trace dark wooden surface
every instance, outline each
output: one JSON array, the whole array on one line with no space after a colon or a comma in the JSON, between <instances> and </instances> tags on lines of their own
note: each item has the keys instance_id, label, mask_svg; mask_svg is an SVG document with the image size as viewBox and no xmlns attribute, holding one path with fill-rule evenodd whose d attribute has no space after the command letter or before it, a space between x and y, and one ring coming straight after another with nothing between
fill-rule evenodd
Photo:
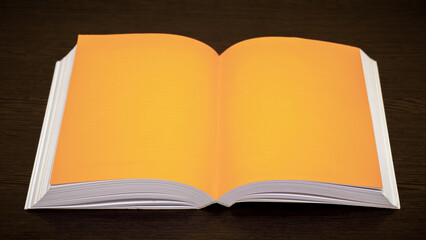
<instances>
[{"instance_id":1,"label":"dark wooden surface","mask_svg":"<svg viewBox=\"0 0 426 240\"><path fill-rule=\"evenodd\" d=\"M0 1L0 194L1 238L57 238L95 239L114 238L208 238L234 238L251 239L304 237L309 238L389 238L424 237L426 225L425 149L426 31L426 9L423 1L197 1L156 1L152 3L141 1L100 1L82 2L74 1L60 2L56 0L47 2L29 1ZM201 40L221 52L234 43L250 38L262 36L293 36L337 42L360 47L371 57L378 61L383 94L402 209L397 210L305 204L246 203L227 208L217 205L201 210L175 211L92 211L69 210L28 212L23 210L52 77L55 61L61 59L76 43L77 34L134 33L149 33L153 32L180 34Z\"/></svg>"}]
</instances>

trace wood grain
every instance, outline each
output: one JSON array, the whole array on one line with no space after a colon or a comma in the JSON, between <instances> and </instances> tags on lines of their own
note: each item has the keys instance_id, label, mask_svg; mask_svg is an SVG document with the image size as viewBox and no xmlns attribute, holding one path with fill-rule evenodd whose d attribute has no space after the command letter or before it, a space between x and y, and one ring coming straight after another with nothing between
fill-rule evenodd
<instances>
[{"instance_id":1,"label":"wood grain","mask_svg":"<svg viewBox=\"0 0 426 240\"><path fill-rule=\"evenodd\" d=\"M425 236L426 208L425 113L426 95L426 49L424 45L426 41L426 4L422 1L176 1L59 1L0 1L0 192L1 238L48 239L160 238L164 239L213 238L219 239L334 238L356 239L369 238L420 238ZM23 210L51 82L55 61L61 59L76 43L77 34L134 33L147 33L151 32L174 33L199 39L221 52L236 42L250 38L262 36L293 36L337 42L359 47L378 62L388 125L402 209L396 210L309 204L244 203L229 208L215 205L202 210L176 211L33 211L27 212Z\"/></svg>"}]
</instances>

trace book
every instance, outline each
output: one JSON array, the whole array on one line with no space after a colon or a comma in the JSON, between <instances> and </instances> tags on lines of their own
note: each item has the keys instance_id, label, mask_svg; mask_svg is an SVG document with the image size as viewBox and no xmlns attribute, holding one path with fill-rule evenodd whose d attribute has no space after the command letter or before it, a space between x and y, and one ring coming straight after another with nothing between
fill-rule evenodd
<instances>
[{"instance_id":1,"label":"book","mask_svg":"<svg viewBox=\"0 0 426 240\"><path fill-rule=\"evenodd\" d=\"M111 208L170 209L199 209L214 203L230 206L239 202L290 202L335 204L398 209L400 206L384 110L377 64L359 48L335 43L290 37L263 37L246 40L233 45L220 54L206 44L192 38L170 34L118 34L114 35L79 35L76 46L61 60L56 63L50 92L26 202L25 209L76 208L103 209Z\"/></svg>"}]
</instances>

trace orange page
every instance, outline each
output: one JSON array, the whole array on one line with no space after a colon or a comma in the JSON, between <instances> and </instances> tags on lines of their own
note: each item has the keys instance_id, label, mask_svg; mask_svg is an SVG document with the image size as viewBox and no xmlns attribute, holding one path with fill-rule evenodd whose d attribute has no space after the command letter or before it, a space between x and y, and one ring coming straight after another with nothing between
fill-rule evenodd
<instances>
[{"instance_id":1,"label":"orange page","mask_svg":"<svg viewBox=\"0 0 426 240\"><path fill-rule=\"evenodd\" d=\"M217 158L217 85L216 75L218 56L214 50L202 43L186 37L167 34L125 34L127 35L79 36L76 53L51 179L51 184L57 184L88 181L137 178L170 180L190 185L211 194L213 174L211 168Z\"/></svg>"},{"instance_id":2,"label":"orange page","mask_svg":"<svg viewBox=\"0 0 426 240\"><path fill-rule=\"evenodd\" d=\"M168 34L124 34L126 35L79 36L74 64L50 184L130 178L159 179L180 182L197 188L217 199L231 189L252 182L268 180L307 180L372 187L381 187L380 173L359 49L343 45L304 39L276 37L259 38L241 42L228 49L219 57L213 49L194 39Z\"/></svg>"},{"instance_id":3,"label":"orange page","mask_svg":"<svg viewBox=\"0 0 426 240\"><path fill-rule=\"evenodd\" d=\"M326 42L294 38L266 37L243 41L231 47L220 56L221 77L220 81L219 146L220 171L219 196L236 187L252 182L270 180L308 180L371 187L382 187L380 172L360 53L358 48Z\"/></svg>"}]
</instances>

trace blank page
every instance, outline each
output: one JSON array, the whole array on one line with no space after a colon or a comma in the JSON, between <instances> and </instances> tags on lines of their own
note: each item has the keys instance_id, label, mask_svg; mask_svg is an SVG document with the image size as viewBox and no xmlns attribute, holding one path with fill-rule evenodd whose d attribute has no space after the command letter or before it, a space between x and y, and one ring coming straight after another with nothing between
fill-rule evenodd
<instances>
[{"instance_id":1,"label":"blank page","mask_svg":"<svg viewBox=\"0 0 426 240\"><path fill-rule=\"evenodd\" d=\"M127 179L136 178L170 180L190 185L211 194L212 183L211 168L217 158L217 135L216 116L217 108L216 75L218 56L214 50L199 41L185 37L167 34L126 34L98 36L94 35L79 36L76 53L51 179L51 184L117 179Z\"/></svg>"},{"instance_id":2,"label":"blank page","mask_svg":"<svg viewBox=\"0 0 426 240\"><path fill-rule=\"evenodd\" d=\"M267 37L243 41L231 47L220 56L221 77L220 88L219 158L223 167L219 173L219 196L234 188L252 182L270 180L306 180L371 187L382 187L380 171L360 53L358 48L326 42L294 38L274 37Z\"/></svg>"}]
</instances>

